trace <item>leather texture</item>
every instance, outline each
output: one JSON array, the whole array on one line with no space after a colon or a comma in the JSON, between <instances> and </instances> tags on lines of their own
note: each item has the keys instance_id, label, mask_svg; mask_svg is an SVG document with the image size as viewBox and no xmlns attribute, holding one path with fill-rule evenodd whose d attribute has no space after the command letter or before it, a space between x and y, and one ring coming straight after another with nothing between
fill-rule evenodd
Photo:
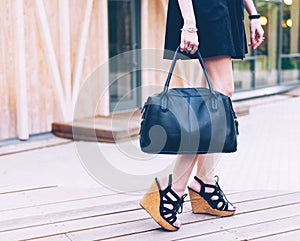
<instances>
[{"instance_id":1,"label":"leather texture","mask_svg":"<svg viewBox=\"0 0 300 241\"><path fill-rule=\"evenodd\" d=\"M179 49L179 46L175 53L166 83L163 91L153 95L148 98L142 109L142 119L140 131L140 146L142 151L147 153L162 154L187 154L226 153L235 152L237 148L238 125L237 118L233 109L231 99L227 96L214 90L206 69L203 60L199 51L197 51L198 57L208 83L209 88L176 88L168 89L169 85Z\"/></svg>"}]
</instances>

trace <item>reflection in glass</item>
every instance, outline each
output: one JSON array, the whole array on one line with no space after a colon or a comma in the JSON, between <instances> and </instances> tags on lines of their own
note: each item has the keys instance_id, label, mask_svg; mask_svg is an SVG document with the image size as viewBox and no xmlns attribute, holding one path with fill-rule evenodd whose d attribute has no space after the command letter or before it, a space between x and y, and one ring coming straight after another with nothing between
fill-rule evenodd
<instances>
[{"instance_id":1,"label":"reflection in glass","mask_svg":"<svg viewBox=\"0 0 300 241\"><path fill-rule=\"evenodd\" d=\"M131 54L123 54L123 53L134 50L139 47L139 23L140 19L138 11L140 11L139 8L138 0L108 0L109 39L109 57L112 58L117 56L117 61L111 62L109 67L110 75L110 105L111 111L123 110L136 108L138 104L138 94L135 88L138 86L139 76L137 72L138 64L138 57L137 52L131 52Z\"/></svg>"}]
</instances>

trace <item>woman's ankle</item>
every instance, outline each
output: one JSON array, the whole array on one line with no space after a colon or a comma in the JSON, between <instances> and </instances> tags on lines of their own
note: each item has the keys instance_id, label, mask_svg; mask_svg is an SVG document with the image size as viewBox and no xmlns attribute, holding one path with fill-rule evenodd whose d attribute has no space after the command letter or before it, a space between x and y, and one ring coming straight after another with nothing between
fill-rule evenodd
<instances>
[{"instance_id":1,"label":"woman's ankle","mask_svg":"<svg viewBox=\"0 0 300 241\"><path fill-rule=\"evenodd\" d=\"M195 191L198 192L200 192L201 186L199 182L194 179L193 179L189 185L189 189L190 188Z\"/></svg>"},{"instance_id":2,"label":"woman's ankle","mask_svg":"<svg viewBox=\"0 0 300 241\"><path fill-rule=\"evenodd\" d=\"M206 184L215 185L216 183L215 178L213 177L205 177L203 178L199 178L200 180Z\"/></svg>"},{"instance_id":3,"label":"woman's ankle","mask_svg":"<svg viewBox=\"0 0 300 241\"><path fill-rule=\"evenodd\" d=\"M171 186L172 189L180 198L184 195L185 191L185 187L181 187L175 184L172 184L172 188Z\"/></svg>"},{"instance_id":4,"label":"woman's ankle","mask_svg":"<svg viewBox=\"0 0 300 241\"><path fill-rule=\"evenodd\" d=\"M196 175L196 179L198 178L199 179L204 183L206 184L215 185L216 181L215 182L215 177L214 173L208 173L210 174L202 175L204 174L200 175ZM193 179L194 181L195 179L195 178Z\"/></svg>"},{"instance_id":5,"label":"woman's ankle","mask_svg":"<svg viewBox=\"0 0 300 241\"><path fill-rule=\"evenodd\" d=\"M194 178L189 185L190 188L197 192L200 192L201 186L201 184ZM215 185L215 179L211 177L207 177L205 178L198 178L205 184Z\"/></svg>"}]
</instances>

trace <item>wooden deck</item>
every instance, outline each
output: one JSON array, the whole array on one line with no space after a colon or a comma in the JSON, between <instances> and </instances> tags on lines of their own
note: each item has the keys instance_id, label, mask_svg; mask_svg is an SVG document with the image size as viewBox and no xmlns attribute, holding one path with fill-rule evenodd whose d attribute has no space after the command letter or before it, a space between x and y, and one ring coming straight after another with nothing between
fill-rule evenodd
<instances>
[{"instance_id":1,"label":"wooden deck","mask_svg":"<svg viewBox=\"0 0 300 241\"><path fill-rule=\"evenodd\" d=\"M207 241L211 240L234 241L238 240L277 241L299 240L300 234L300 192L258 191L228 192L228 197L238 208L237 214L232 217L220 218L206 215L192 214L190 202L186 201L184 205L184 213L179 216L184 224L178 232L166 232L161 229L138 204L141 195L129 195L113 192L103 188L89 189L71 189L53 185L45 186L10 189L6 187L0 187L0 241L24 240L47 241L84 241L113 239L118 240L144 240L153 240L157 241L164 240L172 240Z\"/></svg>"}]
</instances>

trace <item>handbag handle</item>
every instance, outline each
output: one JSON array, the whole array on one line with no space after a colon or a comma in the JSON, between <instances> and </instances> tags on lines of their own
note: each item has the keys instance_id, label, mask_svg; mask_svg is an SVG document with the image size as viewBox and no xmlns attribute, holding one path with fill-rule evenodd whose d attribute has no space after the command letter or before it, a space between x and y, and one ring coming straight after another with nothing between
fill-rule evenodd
<instances>
[{"instance_id":1,"label":"handbag handle","mask_svg":"<svg viewBox=\"0 0 300 241\"><path fill-rule=\"evenodd\" d=\"M212 82L209 76L206 68L202 57L198 48L196 54L197 52L198 59L205 75L210 91L214 96L215 94L215 92L212 85ZM164 93L167 93L168 91L169 86L170 82L173 72L177 59L177 55L180 48L180 46L178 46L175 52L170 69L168 75L167 79L165 83L164 89Z\"/></svg>"}]
</instances>

